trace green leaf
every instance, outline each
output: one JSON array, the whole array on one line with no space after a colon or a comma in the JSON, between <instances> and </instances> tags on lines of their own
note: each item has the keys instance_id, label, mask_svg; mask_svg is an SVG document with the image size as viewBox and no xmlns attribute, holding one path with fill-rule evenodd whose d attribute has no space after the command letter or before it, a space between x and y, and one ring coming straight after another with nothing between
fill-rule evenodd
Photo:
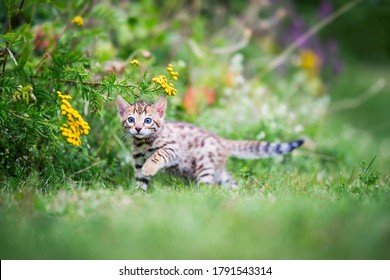
<instances>
[{"instance_id":1,"label":"green leaf","mask_svg":"<svg viewBox=\"0 0 390 280\"><path fill-rule=\"evenodd\" d=\"M13 0L3 0L4 6L5 4L5 9L7 10L8 16L12 16L18 11L19 3L17 1Z\"/></svg>"},{"instance_id":2,"label":"green leaf","mask_svg":"<svg viewBox=\"0 0 390 280\"><path fill-rule=\"evenodd\" d=\"M9 32L4 35L0 36L0 38L2 38L11 45L16 45L30 43L28 42L34 38L33 32L30 29L30 24L25 24L16 31L14 32Z\"/></svg>"},{"instance_id":3,"label":"green leaf","mask_svg":"<svg viewBox=\"0 0 390 280\"><path fill-rule=\"evenodd\" d=\"M71 64L78 62L85 62L85 60L83 57L83 53L79 51L73 50L74 51L66 50L56 50L53 54L53 59L54 63L58 66L63 66Z\"/></svg>"},{"instance_id":4,"label":"green leaf","mask_svg":"<svg viewBox=\"0 0 390 280\"><path fill-rule=\"evenodd\" d=\"M40 3L45 3L51 5L60 10L62 10L66 8L66 1L64 0L30 0L28 1L24 1L26 2L24 6L24 8L28 8L30 6ZM16 2L18 1L13 1L11 0L11 2Z\"/></svg>"},{"instance_id":5,"label":"green leaf","mask_svg":"<svg viewBox=\"0 0 390 280\"><path fill-rule=\"evenodd\" d=\"M12 78L7 77L3 77L1 78L0 79L0 92L6 95L12 95L18 88L18 84L16 80L12 77Z\"/></svg>"},{"instance_id":6,"label":"green leaf","mask_svg":"<svg viewBox=\"0 0 390 280\"><path fill-rule=\"evenodd\" d=\"M23 68L29 60L31 57L31 56L33 49L33 45L31 44L25 44L22 48L18 55L18 61L17 59L18 64L18 68Z\"/></svg>"},{"instance_id":7,"label":"green leaf","mask_svg":"<svg viewBox=\"0 0 390 280\"><path fill-rule=\"evenodd\" d=\"M51 4L57 8L57 9L61 10L65 9L67 1L65 0L48 0L47 2Z\"/></svg>"},{"instance_id":8,"label":"green leaf","mask_svg":"<svg viewBox=\"0 0 390 280\"><path fill-rule=\"evenodd\" d=\"M120 23L120 18L117 13L110 5L102 4L96 4L98 5L94 5L93 11L91 13L91 18L94 18L99 19L104 21L111 26L114 26Z\"/></svg>"}]
</instances>

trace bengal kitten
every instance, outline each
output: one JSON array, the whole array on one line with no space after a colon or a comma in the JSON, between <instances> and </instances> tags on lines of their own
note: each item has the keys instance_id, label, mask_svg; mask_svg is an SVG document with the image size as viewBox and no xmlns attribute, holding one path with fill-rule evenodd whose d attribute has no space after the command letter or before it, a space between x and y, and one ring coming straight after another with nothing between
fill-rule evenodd
<instances>
[{"instance_id":1,"label":"bengal kitten","mask_svg":"<svg viewBox=\"0 0 390 280\"><path fill-rule=\"evenodd\" d=\"M153 105L142 101L131 104L127 103L122 97L118 95L116 102L119 116L126 134L130 137L132 144L132 160L136 182L136 187L146 191L152 176L161 170L169 171L175 175L179 175L198 182L211 185L216 183L235 187L235 179L224 169L228 156L251 159L257 159L287 153L301 146L304 141L300 140L280 144L255 141L237 140L227 140L219 137L203 129L187 123L164 120L167 103L166 97L161 96Z\"/></svg>"}]
</instances>

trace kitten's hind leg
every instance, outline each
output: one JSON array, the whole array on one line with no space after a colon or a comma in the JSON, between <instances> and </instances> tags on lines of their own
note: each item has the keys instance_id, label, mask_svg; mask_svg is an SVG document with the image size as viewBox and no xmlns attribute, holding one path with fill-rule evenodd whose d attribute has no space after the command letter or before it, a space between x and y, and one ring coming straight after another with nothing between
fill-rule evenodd
<instances>
[{"instance_id":1,"label":"kitten's hind leg","mask_svg":"<svg viewBox=\"0 0 390 280\"><path fill-rule=\"evenodd\" d=\"M203 184L212 185L216 183L215 178L215 168L213 167L203 167L197 171L196 176L196 181L201 184Z\"/></svg>"},{"instance_id":2,"label":"kitten's hind leg","mask_svg":"<svg viewBox=\"0 0 390 280\"><path fill-rule=\"evenodd\" d=\"M238 187L236 183L236 181L233 175L232 175L225 170L223 170L216 179L218 183L225 187L227 187L233 189L237 189Z\"/></svg>"},{"instance_id":3,"label":"kitten's hind leg","mask_svg":"<svg viewBox=\"0 0 390 280\"><path fill-rule=\"evenodd\" d=\"M199 175L196 179L197 182L201 184L213 185L215 182L214 176L212 175L207 175L203 177L199 177Z\"/></svg>"}]
</instances>

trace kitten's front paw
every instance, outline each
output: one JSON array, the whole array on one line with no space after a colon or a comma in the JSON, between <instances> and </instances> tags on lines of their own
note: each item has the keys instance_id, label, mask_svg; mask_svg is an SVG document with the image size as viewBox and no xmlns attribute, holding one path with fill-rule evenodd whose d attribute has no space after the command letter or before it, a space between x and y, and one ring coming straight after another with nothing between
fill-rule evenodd
<instances>
[{"instance_id":1,"label":"kitten's front paw","mask_svg":"<svg viewBox=\"0 0 390 280\"><path fill-rule=\"evenodd\" d=\"M153 164L144 164L141 171L143 176L150 177L155 175L158 171L159 170L157 166Z\"/></svg>"},{"instance_id":2,"label":"kitten's front paw","mask_svg":"<svg viewBox=\"0 0 390 280\"><path fill-rule=\"evenodd\" d=\"M148 186L146 183L140 181L136 181L135 185L135 189L137 190L141 190L145 192L147 192Z\"/></svg>"}]
</instances>

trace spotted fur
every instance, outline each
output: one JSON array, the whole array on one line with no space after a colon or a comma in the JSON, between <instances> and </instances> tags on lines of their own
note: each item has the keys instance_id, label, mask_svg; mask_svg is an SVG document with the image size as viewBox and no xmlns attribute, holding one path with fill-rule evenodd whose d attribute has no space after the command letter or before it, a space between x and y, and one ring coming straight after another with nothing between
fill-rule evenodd
<instances>
[{"instance_id":1,"label":"spotted fur","mask_svg":"<svg viewBox=\"0 0 390 280\"><path fill-rule=\"evenodd\" d=\"M272 143L240 140L236 141L223 139L203 129L187 123L168 121L164 121L166 106L167 102L165 97L160 97L153 105L142 101L130 105L119 95L116 100L119 116L126 134L130 136L132 147L132 162L135 173L136 187L146 191L151 178L160 170L164 170L200 183L211 184L219 184L235 186L235 180L225 169L228 156L240 158L257 159L287 153L297 148L303 144L303 140L299 140L288 143Z\"/></svg>"}]
</instances>

